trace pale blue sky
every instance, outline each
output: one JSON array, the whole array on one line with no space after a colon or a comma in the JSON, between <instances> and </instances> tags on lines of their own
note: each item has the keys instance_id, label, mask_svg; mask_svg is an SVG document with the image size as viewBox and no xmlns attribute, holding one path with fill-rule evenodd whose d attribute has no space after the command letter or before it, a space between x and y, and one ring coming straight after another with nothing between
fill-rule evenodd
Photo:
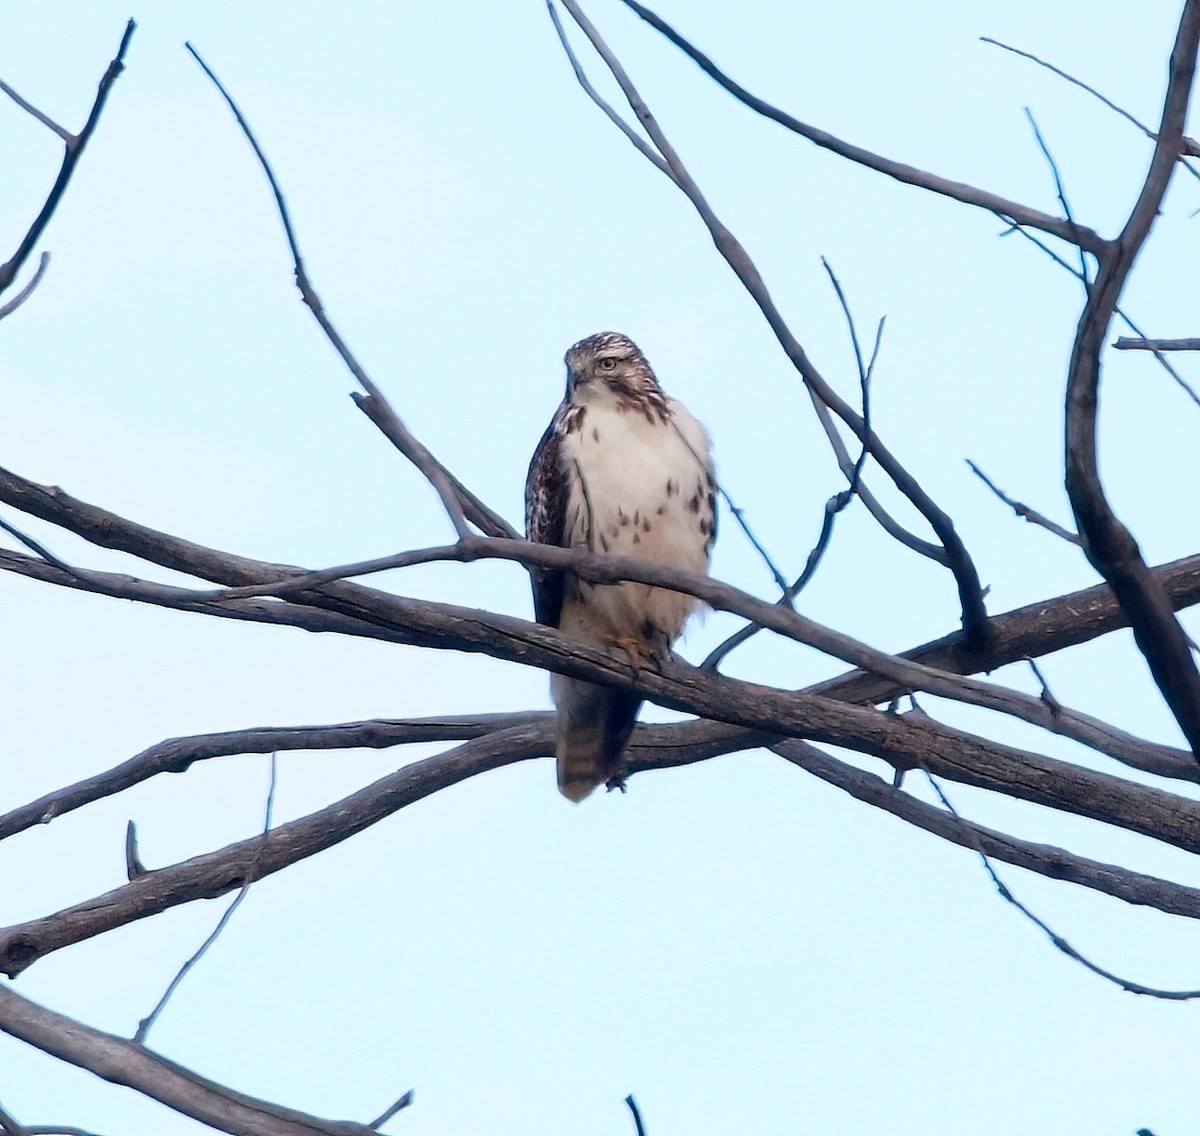
<instances>
[{"instance_id":1,"label":"pale blue sky","mask_svg":"<svg viewBox=\"0 0 1200 1136\"><path fill-rule=\"evenodd\" d=\"M576 87L541 3L141 4L89 1L25 6L5 20L0 76L64 124L78 126L129 14L140 24L100 129L44 242L54 260L37 296L0 327L0 464L145 523L251 556L317 567L439 542L451 534L434 496L349 401L350 380L299 302L268 189L225 107L181 46L194 42L241 102L282 179L315 284L346 338L418 436L492 504L517 521L527 460L561 392L563 349L604 327L627 331L713 434L721 477L786 571L798 571L840 480L796 376L682 197L620 137ZM326 1117L369 1119L411 1085L417 1102L387 1128L417 1136L632 1132L622 1097L637 1095L650 1134L886 1132L893 1136L1184 1133L1195 1130L1200 1007L1139 1001L1082 972L997 898L975 860L760 753L633 779L629 793L566 806L547 762L521 764L453 788L258 886L154 1030L152 1046L209 1077ZM959 524L999 611L1096 580L1078 552L1006 514L962 464L973 457L1012 493L1065 522L1060 449L1062 381L1082 289L998 220L848 165L742 110L613 0L588 4L723 220L740 236L818 367L849 397L856 387L846 330L818 257L837 269L864 331L889 316L873 401L876 427ZM1045 72L977 41L986 34L1048 57L1152 123L1158 114L1178 3L779 4L663 0L659 10L756 91L849 140L1057 213L1053 183L1021 110L1031 107L1060 163L1078 219L1111 236L1135 196L1150 144L1117 116ZM0 811L176 735L229 728L548 706L546 676L489 660L204 620L0 577L0 726L6 763ZM248 756L206 763L0 844L0 923L38 916L121 883L124 823L136 818L146 863L160 866L249 835L260 823L268 763ZM1196 551L1197 410L1147 357L1107 358L1101 461L1112 499L1155 563ZM128 1034L218 917L224 902L193 905L50 957L18 980L19 991L100 1028ZM957 611L946 574L894 545L854 508L801 610L883 648L900 649L951 630ZM1113 969L1150 984L1200 987L1200 929L1010 869L1003 874L1063 935ZM25 1123L69 1123L124 1136L187 1136L199 1125L0 1038L0 1102ZM1198 182L1179 176L1126 300L1153 335L1194 335ZM1151 737L1178 741L1124 635L1043 664L1059 699ZM1020 834L1200 883L1183 854L952 787L965 813ZM58 168L58 140L8 102L0 104L0 256L14 246ZM277 820L308 813L432 747L403 752L281 755ZM523 572L496 564L417 570L378 581L400 591L531 615ZM841 668L761 635L728 669L763 682L798 687ZM726 517L713 571L767 597L771 581ZM24 520L60 555L95 568L134 563ZM1080 761L1073 746L929 704L952 719ZM711 615L681 647L698 660L735 624Z\"/></svg>"}]
</instances>

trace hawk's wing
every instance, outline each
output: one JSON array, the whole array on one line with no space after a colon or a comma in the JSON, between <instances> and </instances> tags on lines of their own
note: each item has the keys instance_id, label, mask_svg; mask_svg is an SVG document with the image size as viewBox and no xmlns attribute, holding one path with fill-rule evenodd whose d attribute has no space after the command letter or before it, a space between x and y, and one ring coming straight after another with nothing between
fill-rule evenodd
<instances>
[{"instance_id":1,"label":"hawk's wing","mask_svg":"<svg viewBox=\"0 0 1200 1136\"><path fill-rule=\"evenodd\" d=\"M545 431L535 451L529 468L526 485L526 534L529 540L549 545L564 546L569 489L568 474L562 463L562 416L560 408ZM564 599L565 575L562 571L535 567L530 571L536 621L555 628L559 625Z\"/></svg>"}]
</instances>

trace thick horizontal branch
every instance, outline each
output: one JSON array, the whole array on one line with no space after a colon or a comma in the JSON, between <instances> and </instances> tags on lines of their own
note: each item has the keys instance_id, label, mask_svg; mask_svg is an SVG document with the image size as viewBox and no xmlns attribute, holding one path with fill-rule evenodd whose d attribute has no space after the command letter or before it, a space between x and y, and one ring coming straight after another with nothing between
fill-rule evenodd
<instances>
[{"instance_id":1,"label":"thick horizontal branch","mask_svg":"<svg viewBox=\"0 0 1200 1136\"><path fill-rule=\"evenodd\" d=\"M90 1072L108 1082L133 1089L192 1119L234 1136L377 1136L374 1130L360 1123L329 1121L243 1094L200 1076L136 1043L89 1027L21 996L6 984L0 982L0 1030L44 1052Z\"/></svg>"},{"instance_id":2,"label":"thick horizontal branch","mask_svg":"<svg viewBox=\"0 0 1200 1136\"><path fill-rule=\"evenodd\" d=\"M524 713L452 716L402 720L376 720L307 727L265 727L168 739L103 772L47 794L0 817L0 839L54 819L97 800L114 795L162 773L184 773L194 762L224 756L303 750L312 751L364 748L379 749L414 743L466 740L514 726L546 724L549 714L530 712Z\"/></svg>"},{"instance_id":3,"label":"thick horizontal branch","mask_svg":"<svg viewBox=\"0 0 1200 1136\"><path fill-rule=\"evenodd\" d=\"M1113 345L1118 350L1129 350L1164 351L1170 352L1183 351L1200 351L1200 338L1154 339L1127 337L1119 337Z\"/></svg>"},{"instance_id":4,"label":"thick horizontal branch","mask_svg":"<svg viewBox=\"0 0 1200 1136\"><path fill-rule=\"evenodd\" d=\"M635 689L663 705L751 729L758 745L763 734L802 738L850 748L890 762L898 768L922 768L940 776L1115 825L1193 852L1200 852L1200 803L954 730L916 714L900 716L804 695L779 692L677 665L665 665L662 672L638 671L600 650L539 628L522 647L534 664L582 678ZM265 844L259 837L181 864L142 875L121 888L58 913L0 931L0 970L13 976L49 952L189 900L213 897L321 851L406 805L467 777L503 764L553 752L549 724L501 731L463 744L448 755L417 762L321 812L274 830ZM745 737L733 730L724 739L738 749ZM522 624L491 616L517 633Z\"/></svg>"},{"instance_id":5,"label":"thick horizontal branch","mask_svg":"<svg viewBox=\"0 0 1200 1136\"><path fill-rule=\"evenodd\" d=\"M0 501L72 532L97 545L116 549L191 576L235 587L257 585L276 588L284 572L301 573L301 569L275 565L210 549L143 526L74 498L58 488L41 486L0 468ZM1022 607L989 619L987 647L975 646L958 631L902 653L901 657L944 671L965 674L986 672L1027 657L1039 657L1083 643L1128 626L1128 620L1108 585L1103 584ZM287 605L266 601L202 599L186 588L171 589L180 608L235 618L299 626L307 630L370 636L396 642L414 643L414 638L374 622L302 605L291 595ZM136 589L146 583L124 575L88 571L81 582L44 561L0 550L0 570L7 567L48 582L128 598L156 602ZM812 687L810 692L855 702L880 703L909 690L893 681L857 671ZM1200 603L1200 554L1170 562L1152 569L1175 611Z\"/></svg>"},{"instance_id":6,"label":"thick horizontal branch","mask_svg":"<svg viewBox=\"0 0 1200 1136\"><path fill-rule=\"evenodd\" d=\"M1108 584L1103 584L1025 606L990 618L988 647L976 650L958 631L902 653L907 658L944 671L967 674L988 672L1027 658L1037 658L1084 643L1129 626L1128 619ZM857 702L879 704L911 691L879 677L858 670L807 688L808 692ZM1166 563L1151 569L1175 611L1200 604L1200 554Z\"/></svg>"},{"instance_id":7,"label":"thick horizontal branch","mask_svg":"<svg viewBox=\"0 0 1200 1136\"><path fill-rule=\"evenodd\" d=\"M1141 746L1135 765L1167 773L1179 766L1179 751L1142 742L1080 715L1053 708L1038 699L989 684L957 679L882 653L805 619L788 609L759 601L723 584L661 565L516 542L475 538L447 548L407 553L386 562L421 563L435 558L498 556L561 567L567 566L594 580L638 579L690 591L712 605L734 611L766 626L916 688L1014 715L1098 748L1122 760ZM242 586L264 584L286 593L315 577L295 568L273 565L205 548L133 523L69 497L60 490L39 486L0 470L0 498L93 541L138 555L170 568ZM550 661L533 662L526 653L513 650L519 642L557 634L528 624L479 611L407 599L342 581L324 583L319 591L302 591L298 598L312 606L333 606L342 614L387 629L408 642L434 647L476 650L550 669L563 669L561 649ZM469 647L462 633L475 630L492 642ZM760 720L742 724L788 733ZM705 715L729 720L722 713Z\"/></svg>"},{"instance_id":8,"label":"thick horizontal branch","mask_svg":"<svg viewBox=\"0 0 1200 1136\"><path fill-rule=\"evenodd\" d=\"M632 580L669 587L696 596L713 608L741 615L757 625L899 683L910 691L922 691L1009 715L1057 733L1148 772L1200 782L1200 767L1185 750L1149 743L1069 708L990 683L958 677L880 651L800 615L786 605L768 604L724 583L664 565L623 557L500 539L468 538L455 546L424 550L362 565L285 578L275 586L280 595L338 578L359 574L359 569L389 567L439 560L510 559L528 565L567 569L593 584ZM226 594L235 597L260 591L268 585L234 590Z\"/></svg>"},{"instance_id":9,"label":"thick horizontal branch","mask_svg":"<svg viewBox=\"0 0 1200 1136\"><path fill-rule=\"evenodd\" d=\"M696 63L702 71L749 109L841 157L899 181L997 214L1016 223L1038 229L1093 253L1099 253L1108 243L1092 230L1069 220L1055 217L962 182L958 182L876 154L846 142L819 128L807 124L751 93L728 76L707 56L651 10L635 0L622 0L625 4Z\"/></svg>"},{"instance_id":10,"label":"thick horizontal branch","mask_svg":"<svg viewBox=\"0 0 1200 1136\"><path fill-rule=\"evenodd\" d=\"M882 809L949 842L1048 877L1081 885L1131 903L1190 918L1200 918L1200 890L1114 865L1085 858L1058 847L1034 843L956 817L910 795L877 776L837 760L804 741L789 740L774 744L769 748L792 763L863 802Z\"/></svg>"},{"instance_id":11,"label":"thick horizontal branch","mask_svg":"<svg viewBox=\"0 0 1200 1136\"><path fill-rule=\"evenodd\" d=\"M685 590L716 608L738 614L762 626L906 686L1020 718L1091 747L1143 769L1193 779L1182 753L1112 730L1099 721L1003 687L948 675L879 651L807 619L785 606L768 604L726 584L660 564L502 539L468 538L453 546L422 550L315 573L234 557L137 526L68 497L59 490L40 487L8 473L0 482L0 496L8 489L13 504L40 508L36 514L94 540L102 533L107 542L170 567L207 575L215 567L263 582L197 598L212 601L249 599L268 589L286 597L295 594L315 607L329 602L327 597L353 599L353 608L339 607L342 612L372 621L400 603L409 614L422 604L339 581L339 577L440 560L511 559L522 563L569 569L597 584L629 579ZM410 636L410 641L436 646L438 642ZM113 539L123 525L126 540Z\"/></svg>"}]
</instances>

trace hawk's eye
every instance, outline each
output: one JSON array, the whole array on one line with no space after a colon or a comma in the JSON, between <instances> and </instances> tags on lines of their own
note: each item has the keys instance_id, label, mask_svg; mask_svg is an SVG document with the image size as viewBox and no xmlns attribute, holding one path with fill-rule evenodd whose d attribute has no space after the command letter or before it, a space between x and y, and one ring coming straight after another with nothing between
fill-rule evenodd
<instances>
[{"instance_id":1,"label":"hawk's eye","mask_svg":"<svg viewBox=\"0 0 1200 1136\"><path fill-rule=\"evenodd\" d=\"M599 367L604 370L611 370L615 368L616 364L616 358L609 356L611 357L605 357L599 360Z\"/></svg>"}]
</instances>

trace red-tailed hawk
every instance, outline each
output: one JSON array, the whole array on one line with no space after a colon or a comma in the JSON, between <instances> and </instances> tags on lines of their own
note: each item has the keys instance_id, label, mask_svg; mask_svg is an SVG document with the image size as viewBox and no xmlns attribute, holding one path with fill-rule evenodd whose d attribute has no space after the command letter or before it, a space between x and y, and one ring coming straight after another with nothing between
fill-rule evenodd
<instances>
[{"instance_id":1,"label":"red-tailed hawk","mask_svg":"<svg viewBox=\"0 0 1200 1136\"><path fill-rule=\"evenodd\" d=\"M566 393L532 458L526 486L527 538L538 543L639 557L699 573L706 572L716 529L715 484L708 434L680 402L666 397L644 355L627 336L607 331L586 338L566 351ZM567 572L536 568L531 573L537 621L624 651L636 666L663 659L698 602L690 596L633 582L594 586ZM557 778L561 793L576 802L617 775L621 757L635 723L642 699L632 692L561 676L552 676L552 692L557 710Z\"/></svg>"}]
</instances>

